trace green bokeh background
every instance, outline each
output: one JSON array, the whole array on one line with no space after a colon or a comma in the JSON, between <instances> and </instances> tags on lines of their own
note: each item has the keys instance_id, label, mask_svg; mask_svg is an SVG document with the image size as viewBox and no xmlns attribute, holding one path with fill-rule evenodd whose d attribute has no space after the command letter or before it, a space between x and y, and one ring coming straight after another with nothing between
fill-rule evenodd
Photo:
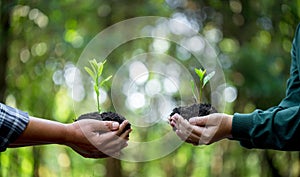
<instances>
[{"instance_id":1,"label":"green bokeh background","mask_svg":"<svg viewBox=\"0 0 300 177\"><path fill-rule=\"evenodd\" d=\"M92 38L102 30L118 22L135 17L144 16L183 17L195 27L201 35L205 36L217 52L225 75L227 85L236 90L236 97L233 102L227 102L225 112L229 114L236 112L246 113L258 108L264 109L278 104L285 94L286 81L289 75L290 57L291 44L300 15L300 1L254 0L250 1L238 0L221 1L215 0L142 0L138 1L102 0L72 0L50 1L33 0L31 1L1 0L0 4L1 8L0 40L1 44L0 63L0 98L2 102L25 111L31 115L66 123L72 122L76 117L73 107L73 102L67 82L64 75L70 67L76 66L77 61L84 48ZM267 177L271 176L294 177L300 176L300 167L299 152L285 152L270 150L245 149L234 141L223 140L212 145L197 147L187 144L182 144L177 150L162 158L153 161L137 163L108 159L85 159L66 147L58 145L54 145L9 149L0 154L0 176L7 177L33 176L50 177L66 177L70 176L79 177L101 176L116 177L181 177L185 176L198 177L220 176L225 177ZM137 40L116 50L110 57L112 62L105 70L108 74L115 72L117 66L124 60L134 55L134 51L138 48L146 52L150 50L151 40ZM180 58L176 47L171 47L165 52L169 55ZM195 66L191 57L181 61L186 66ZM109 98L103 105L107 109L113 109Z\"/></svg>"}]
</instances>

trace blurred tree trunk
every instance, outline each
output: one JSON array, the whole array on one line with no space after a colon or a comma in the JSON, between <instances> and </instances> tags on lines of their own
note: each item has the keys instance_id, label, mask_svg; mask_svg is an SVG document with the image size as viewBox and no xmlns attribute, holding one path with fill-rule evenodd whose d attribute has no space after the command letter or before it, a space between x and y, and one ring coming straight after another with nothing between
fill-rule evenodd
<instances>
[{"instance_id":1,"label":"blurred tree trunk","mask_svg":"<svg viewBox=\"0 0 300 177\"><path fill-rule=\"evenodd\" d=\"M105 163L106 169L106 177L123 177L122 173L122 169L121 162L119 159L111 158L107 158ZM105 25L107 27L111 26L111 25L115 24L115 22L112 14L115 12L111 12L106 18ZM109 4L112 8L114 3L113 1L107 1L108 5Z\"/></svg>"},{"instance_id":2,"label":"blurred tree trunk","mask_svg":"<svg viewBox=\"0 0 300 177\"><path fill-rule=\"evenodd\" d=\"M40 149L39 147L33 147L32 152L33 150L33 161L34 159L33 164L33 177L38 177L40 176L38 171L40 166L40 159L44 159L43 158L41 154Z\"/></svg>"},{"instance_id":3,"label":"blurred tree trunk","mask_svg":"<svg viewBox=\"0 0 300 177\"><path fill-rule=\"evenodd\" d=\"M265 162L267 166L268 166L272 177L282 177L279 173L279 168L278 170L275 163L274 165L273 159L273 155L272 153L268 153L268 150L264 150L263 153L263 157L262 155L263 161L264 162Z\"/></svg>"},{"instance_id":4,"label":"blurred tree trunk","mask_svg":"<svg viewBox=\"0 0 300 177\"><path fill-rule=\"evenodd\" d=\"M124 176L122 174L121 161L117 159L112 158L108 158L106 161L106 166L107 172L106 177L120 177Z\"/></svg>"},{"instance_id":5,"label":"blurred tree trunk","mask_svg":"<svg viewBox=\"0 0 300 177\"><path fill-rule=\"evenodd\" d=\"M0 15L0 102L4 103L4 97L6 86L5 75L6 77L6 69L8 58L8 53L10 34L9 30L10 28L10 14L11 8L12 8L15 1L13 0L2 0L0 4L0 10L1 8ZM3 173L0 173L0 177L2 177ZM1 159L0 161L0 168L1 166ZM0 155L0 160L1 158L1 153Z\"/></svg>"},{"instance_id":6,"label":"blurred tree trunk","mask_svg":"<svg viewBox=\"0 0 300 177\"><path fill-rule=\"evenodd\" d=\"M4 102L4 95L6 87L5 77L6 75L6 69L8 58L8 53L10 34L10 30L9 32L10 26L10 13L13 6L15 2L12 0L3 0L0 4L1 8L0 25L0 44L1 42L0 49L0 102Z\"/></svg>"}]
</instances>

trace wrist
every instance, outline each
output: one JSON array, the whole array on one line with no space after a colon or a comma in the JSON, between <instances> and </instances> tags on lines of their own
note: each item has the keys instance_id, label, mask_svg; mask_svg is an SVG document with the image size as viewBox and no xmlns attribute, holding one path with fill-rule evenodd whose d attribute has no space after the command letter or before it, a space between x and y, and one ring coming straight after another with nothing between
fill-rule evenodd
<instances>
[{"instance_id":1,"label":"wrist","mask_svg":"<svg viewBox=\"0 0 300 177\"><path fill-rule=\"evenodd\" d=\"M64 140L62 144L65 145L70 146L74 140L75 139L77 139L75 131L77 125L76 123L73 123L65 125L65 127Z\"/></svg>"},{"instance_id":2,"label":"wrist","mask_svg":"<svg viewBox=\"0 0 300 177\"><path fill-rule=\"evenodd\" d=\"M227 129L226 132L227 138L232 139L232 123L233 115L226 115L226 125Z\"/></svg>"}]
</instances>

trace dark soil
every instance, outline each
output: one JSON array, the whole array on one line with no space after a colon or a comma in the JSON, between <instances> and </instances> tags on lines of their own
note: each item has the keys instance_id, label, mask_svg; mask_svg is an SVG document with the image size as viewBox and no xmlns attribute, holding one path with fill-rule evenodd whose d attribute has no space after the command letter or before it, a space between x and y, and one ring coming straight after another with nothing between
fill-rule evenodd
<instances>
[{"instance_id":1,"label":"dark soil","mask_svg":"<svg viewBox=\"0 0 300 177\"><path fill-rule=\"evenodd\" d=\"M188 120L193 117L203 116L208 115L213 113L217 113L217 110L210 104L206 103L202 103L200 104L194 104L187 106L182 106L174 108L170 116L172 116L176 113L180 114L183 118ZM175 126L174 129L175 131Z\"/></svg>"},{"instance_id":2,"label":"dark soil","mask_svg":"<svg viewBox=\"0 0 300 177\"><path fill-rule=\"evenodd\" d=\"M79 117L76 121L84 119L93 119L103 121L115 121L119 123L120 125L125 119L126 121L125 117L124 117L117 113L113 112L104 112L100 114L97 112L94 112L90 113L84 114L80 116ZM123 131L124 132L129 129L131 128L131 127L130 123L128 123Z\"/></svg>"}]
</instances>

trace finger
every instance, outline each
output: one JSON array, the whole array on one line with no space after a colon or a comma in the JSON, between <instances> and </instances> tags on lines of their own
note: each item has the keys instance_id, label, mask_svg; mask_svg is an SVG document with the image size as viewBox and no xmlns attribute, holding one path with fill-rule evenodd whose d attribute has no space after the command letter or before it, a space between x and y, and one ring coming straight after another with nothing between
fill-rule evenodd
<instances>
[{"instance_id":1,"label":"finger","mask_svg":"<svg viewBox=\"0 0 300 177\"><path fill-rule=\"evenodd\" d=\"M172 121L169 122L169 124L173 127L175 127L176 123L176 122L172 120Z\"/></svg>"},{"instance_id":2,"label":"finger","mask_svg":"<svg viewBox=\"0 0 300 177\"><path fill-rule=\"evenodd\" d=\"M179 133L178 135L185 141L189 143L196 144L194 143L199 144L200 138L202 135L203 130L204 132L204 128L202 127L194 126L190 126L192 127L192 131L180 130L179 129Z\"/></svg>"},{"instance_id":3,"label":"finger","mask_svg":"<svg viewBox=\"0 0 300 177\"><path fill-rule=\"evenodd\" d=\"M170 119L175 121L179 119L181 117L182 117L180 114L176 113L172 116L171 117Z\"/></svg>"},{"instance_id":4,"label":"finger","mask_svg":"<svg viewBox=\"0 0 300 177\"><path fill-rule=\"evenodd\" d=\"M124 120L119 127L120 128L116 131L116 135L120 136L126 127L126 125L130 124L129 123L128 120Z\"/></svg>"},{"instance_id":5,"label":"finger","mask_svg":"<svg viewBox=\"0 0 300 177\"><path fill-rule=\"evenodd\" d=\"M191 133L192 134L194 134L200 137L201 137L205 128L205 127L196 126L192 125L192 129L193 129Z\"/></svg>"},{"instance_id":6,"label":"finger","mask_svg":"<svg viewBox=\"0 0 300 177\"><path fill-rule=\"evenodd\" d=\"M195 144L199 144L200 136L193 134L191 134L186 140L187 143Z\"/></svg>"},{"instance_id":7,"label":"finger","mask_svg":"<svg viewBox=\"0 0 300 177\"><path fill-rule=\"evenodd\" d=\"M185 119L182 118L184 117L179 116L177 121L177 125L176 123L177 127L175 128L182 130L180 131L184 131L186 134L190 134L191 133L193 129L191 124Z\"/></svg>"},{"instance_id":8,"label":"finger","mask_svg":"<svg viewBox=\"0 0 300 177\"><path fill-rule=\"evenodd\" d=\"M190 132L179 130L176 131L177 134L182 140L190 143L191 142L195 142L199 141L200 138L201 137L196 134Z\"/></svg>"},{"instance_id":9,"label":"finger","mask_svg":"<svg viewBox=\"0 0 300 177\"><path fill-rule=\"evenodd\" d=\"M121 137L119 137L113 142L116 144L121 144L121 148L123 148L127 146L128 146L127 140L128 142L129 138L129 134L132 130L133 129L129 129L127 130L123 133L119 136Z\"/></svg>"},{"instance_id":10,"label":"finger","mask_svg":"<svg viewBox=\"0 0 300 177\"><path fill-rule=\"evenodd\" d=\"M208 116L204 116L200 117L194 117L189 119L189 123L193 125L201 126L205 126L207 122L208 118Z\"/></svg>"},{"instance_id":11,"label":"finger","mask_svg":"<svg viewBox=\"0 0 300 177\"><path fill-rule=\"evenodd\" d=\"M104 121L92 120L88 120L93 122L90 122L93 127L94 131L105 132L114 131L112 130L117 130L119 128L119 124L118 122L108 121Z\"/></svg>"},{"instance_id":12,"label":"finger","mask_svg":"<svg viewBox=\"0 0 300 177\"><path fill-rule=\"evenodd\" d=\"M198 134L192 133L189 135L189 139L193 141L199 141L199 140L201 136L201 133L200 135Z\"/></svg>"},{"instance_id":13,"label":"finger","mask_svg":"<svg viewBox=\"0 0 300 177\"><path fill-rule=\"evenodd\" d=\"M172 119L171 117L172 122L171 122L177 130L180 126L181 126L178 120L179 116L178 114L178 116L176 115L177 116L173 115Z\"/></svg>"},{"instance_id":14,"label":"finger","mask_svg":"<svg viewBox=\"0 0 300 177\"><path fill-rule=\"evenodd\" d=\"M182 141L186 141L186 140L188 137L188 135L187 135L180 130L176 129L178 130L175 131L177 135Z\"/></svg>"},{"instance_id":15,"label":"finger","mask_svg":"<svg viewBox=\"0 0 300 177\"><path fill-rule=\"evenodd\" d=\"M129 135L132 130L133 129L129 129L127 130L123 133L120 135L120 138L127 140L129 139Z\"/></svg>"},{"instance_id":16,"label":"finger","mask_svg":"<svg viewBox=\"0 0 300 177\"><path fill-rule=\"evenodd\" d=\"M197 140L193 140L189 138L184 141L187 143L189 143L194 145L198 145L198 141Z\"/></svg>"},{"instance_id":17,"label":"finger","mask_svg":"<svg viewBox=\"0 0 300 177\"><path fill-rule=\"evenodd\" d=\"M118 136L113 132L106 133L106 134L113 133L114 133L113 135L109 135L110 139L109 137L105 142L105 148L102 149L106 149L106 151L110 149L115 149L119 150L127 146L128 145L127 142L129 138L129 134L132 130L133 129L129 129L127 130L119 136ZM121 144L121 148L117 148L120 146Z\"/></svg>"},{"instance_id":18,"label":"finger","mask_svg":"<svg viewBox=\"0 0 300 177\"><path fill-rule=\"evenodd\" d=\"M169 122L170 120L170 125L174 128L175 127L176 129L176 126L179 126L178 119L181 118L183 119L182 116L177 113L175 114L171 117L170 116Z\"/></svg>"},{"instance_id":19,"label":"finger","mask_svg":"<svg viewBox=\"0 0 300 177\"><path fill-rule=\"evenodd\" d=\"M112 130L110 131L117 130L118 130L120 125L119 124L118 122L112 121L101 121L106 125L104 126L108 127L108 130L106 131Z\"/></svg>"},{"instance_id":20,"label":"finger","mask_svg":"<svg viewBox=\"0 0 300 177\"><path fill-rule=\"evenodd\" d=\"M203 128L201 127L191 125L188 121L184 119L179 115L180 116L175 116L174 119L177 119L177 123L175 124L176 128L180 131L176 133L182 140L187 142L187 139L189 139L188 142L193 144L196 143L198 144L198 142L202 134Z\"/></svg>"},{"instance_id":21,"label":"finger","mask_svg":"<svg viewBox=\"0 0 300 177\"><path fill-rule=\"evenodd\" d=\"M186 139L192 132L193 128L192 130L192 127L187 120L183 119L180 115L180 118L179 116L175 125L175 127L178 131L179 129L179 133L181 134L181 137Z\"/></svg>"}]
</instances>

